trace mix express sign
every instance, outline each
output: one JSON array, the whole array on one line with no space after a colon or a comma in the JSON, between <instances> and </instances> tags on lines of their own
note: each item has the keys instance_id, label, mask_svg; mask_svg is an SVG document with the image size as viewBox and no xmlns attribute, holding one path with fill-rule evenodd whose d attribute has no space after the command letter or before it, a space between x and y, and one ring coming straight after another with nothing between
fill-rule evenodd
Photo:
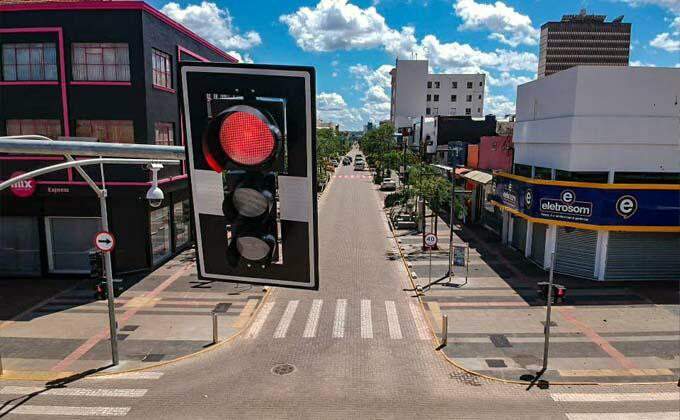
<instances>
[{"instance_id":1,"label":"mix express sign","mask_svg":"<svg viewBox=\"0 0 680 420\"><path fill-rule=\"evenodd\" d=\"M628 189L573 187L545 184L533 184L496 175L492 184L494 192L492 199L503 205L535 218L600 225L643 226L660 226L677 227L680 219L680 191L671 189Z\"/></svg>"}]
</instances>

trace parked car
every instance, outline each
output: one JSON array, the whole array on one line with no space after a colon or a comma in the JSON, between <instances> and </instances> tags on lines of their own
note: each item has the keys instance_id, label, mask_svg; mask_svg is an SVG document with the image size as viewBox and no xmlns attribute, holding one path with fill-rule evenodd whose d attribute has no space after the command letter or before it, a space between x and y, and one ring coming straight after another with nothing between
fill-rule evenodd
<instances>
[{"instance_id":1,"label":"parked car","mask_svg":"<svg viewBox=\"0 0 680 420\"><path fill-rule=\"evenodd\" d=\"M333 158L332 160L331 158L331 162L334 167L338 167L339 165L339 163L337 159Z\"/></svg>"},{"instance_id":2,"label":"parked car","mask_svg":"<svg viewBox=\"0 0 680 420\"><path fill-rule=\"evenodd\" d=\"M347 158L349 157L344 157L346 158L343 158L342 162L344 166L347 166L351 164L351 159Z\"/></svg>"},{"instance_id":3,"label":"parked car","mask_svg":"<svg viewBox=\"0 0 680 420\"><path fill-rule=\"evenodd\" d=\"M396 181L390 178L384 178L381 183L380 185L380 189L384 191L395 191L397 187Z\"/></svg>"},{"instance_id":4,"label":"parked car","mask_svg":"<svg viewBox=\"0 0 680 420\"><path fill-rule=\"evenodd\" d=\"M354 166L354 170L357 171L363 171L365 168L365 163L362 161L355 161Z\"/></svg>"}]
</instances>

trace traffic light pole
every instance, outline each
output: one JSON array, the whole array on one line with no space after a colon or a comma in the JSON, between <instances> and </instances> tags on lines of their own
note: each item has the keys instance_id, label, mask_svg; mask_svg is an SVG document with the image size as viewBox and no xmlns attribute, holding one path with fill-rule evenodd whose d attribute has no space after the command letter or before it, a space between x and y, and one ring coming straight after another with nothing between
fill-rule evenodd
<instances>
[{"instance_id":1,"label":"traffic light pole","mask_svg":"<svg viewBox=\"0 0 680 420\"><path fill-rule=\"evenodd\" d=\"M545 338L544 343L543 363L542 368L538 376L542 374L547 370L548 362L549 349L550 331L551 313L552 295L554 272L555 252L554 254L554 250L551 254L551 262L549 276L549 283L547 295L546 316L544 331Z\"/></svg>"}]
</instances>

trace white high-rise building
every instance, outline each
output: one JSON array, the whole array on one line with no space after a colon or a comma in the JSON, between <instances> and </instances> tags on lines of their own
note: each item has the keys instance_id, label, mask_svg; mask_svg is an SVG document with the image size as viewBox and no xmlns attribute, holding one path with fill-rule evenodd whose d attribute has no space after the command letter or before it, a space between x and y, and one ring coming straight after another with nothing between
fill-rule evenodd
<instances>
[{"instance_id":1,"label":"white high-rise building","mask_svg":"<svg viewBox=\"0 0 680 420\"><path fill-rule=\"evenodd\" d=\"M444 116L460 116L483 117L485 74L433 74L428 72L428 60L397 60L396 66L391 72L391 100L390 121L397 128L408 127L419 120L421 116L430 117L439 115Z\"/></svg>"}]
</instances>

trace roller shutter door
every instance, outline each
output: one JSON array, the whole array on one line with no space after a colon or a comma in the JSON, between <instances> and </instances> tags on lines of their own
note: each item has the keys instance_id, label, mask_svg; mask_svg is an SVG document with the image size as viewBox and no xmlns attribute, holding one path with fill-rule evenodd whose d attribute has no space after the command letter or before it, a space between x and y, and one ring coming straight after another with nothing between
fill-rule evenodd
<instances>
[{"instance_id":1,"label":"roller shutter door","mask_svg":"<svg viewBox=\"0 0 680 420\"><path fill-rule=\"evenodd\" d=\"M483 224L488 228L497 234L501 236L502 226L502 218L501 211L497 208L493 207L493 211L489 211L486 207L482 209L481 217Z\"/></svg>"},{"instance_id":2,"label":"roller shutter door","mask_svg":"<svg viewBox=\"0 0 680 420\"><path fill-rule=\"evenodd\" d=\"M618 280L680 280L680 234L672 233L614 232L610 232L607 253L607 260L605 270L605 279Z\"/></svg>"},{"instance_id":3,"label":"roller shutter door","mask_svg":"<svg viewBox=\"0 0 680 420\"><path fill-rule=\"evenodd\" d=\"M524 252L526 243L527 222L525 219L513 216L512 246L519 251Z\"/></svg>"},{"instance_id":4,"label":"roller shutter door","mask_svg":"<svg viewBox=\"0 0 680 420\"><path fill-rule=\"evenodd\" d=\"M557 231L557 237L555 259L555 271L559 273L564 274L591 279L594 278L595 257L597 245L597 231L592 230L572 229L566 229L560 226Z\"/></svg>"},{"instance_id":5,"label":"roller shutter door","mask_svg":"<svg viewBox=\"0 0 680 420\"><path fill-rule=\"evenodd\" d=\"M13 276L39 276L41 272L40 237L39 238L38 219L33 217L0 217L0 277Z\"/></svg>"},{"instance_id":6,"label":"roller shutter door","mask_svg":"<svg viewBox=\"0 0 680 420\"><path fill-rule=\"evenodd\" d=\"M533 223L532 242L530 259L537 263L541 267L545 266L544 265L545 245L546 235L548 225L537 223Z\"/></svg>"}]
</instances>

